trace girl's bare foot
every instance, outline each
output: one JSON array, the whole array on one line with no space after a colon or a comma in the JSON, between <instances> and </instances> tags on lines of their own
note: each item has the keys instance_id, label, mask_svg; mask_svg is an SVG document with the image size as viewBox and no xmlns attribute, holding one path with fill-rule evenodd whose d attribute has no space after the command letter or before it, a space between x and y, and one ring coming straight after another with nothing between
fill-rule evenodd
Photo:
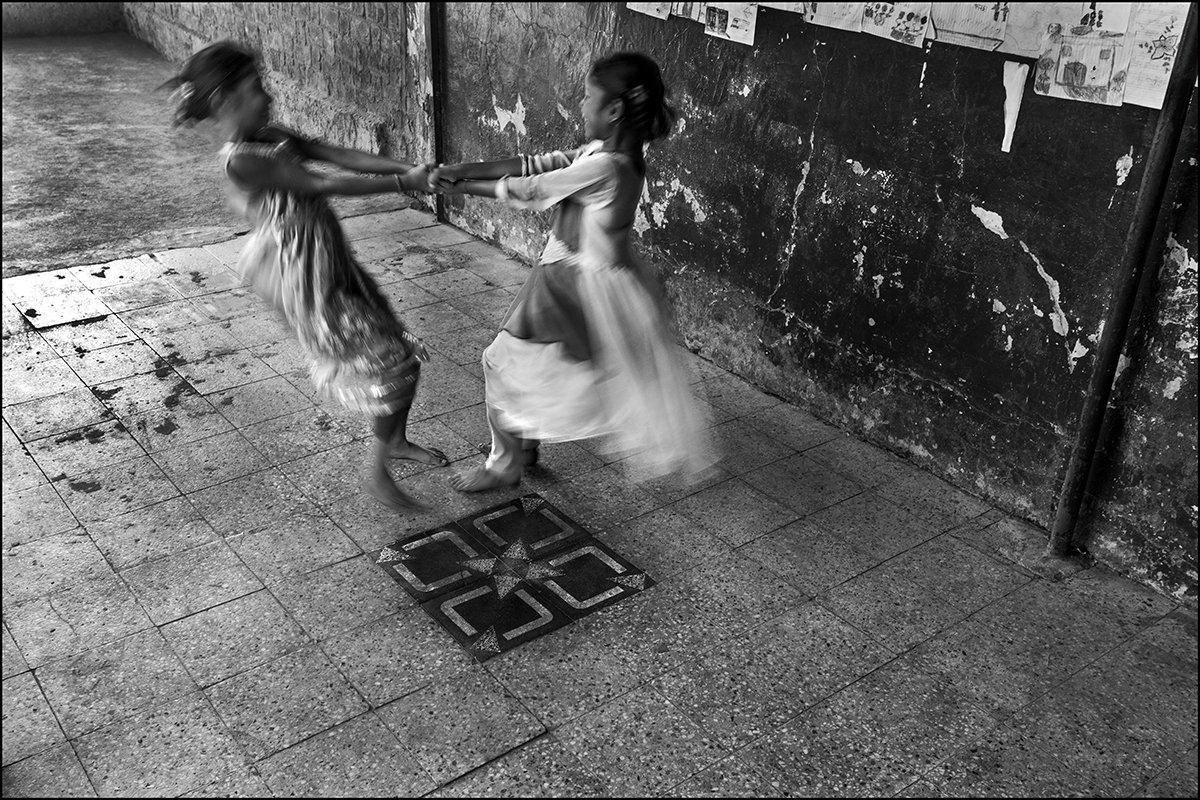
<instances>
[{"instance_id":1,"label":"girl's bare foot","mask_svg":"<svg viewBox=\"0 0 1200 800\"><path fill-rule=\"evenodd\" d=\"M492 472L481 466L466 473L460 473L453 476L450 482L453 487L462 492L476 492L517 485L519 481L519 475L508 475Z\"/></svg>"},{"instance_id":2,"label":"girl's bare foot","mask_svg":"<svg viewBox=\"0 0 1200 800\"><path fill-rule=\"evenodd\" d=\"M445 466L449 465L449 460L441 450L434 448L426 448L409 442L394 445L389 452L389 457L410 460L434 466Z\"/></svg>"},{"instance_id":3,"label":"girl's bare foot","mask_svg":"<svg viewBox=\"0 0 1200 800\"><path fill-rule=\"evenodd\" d=\"M364 482L364 488L367 493L386 506L398 510L423 509L424 505L415 498L401 490L391 478L386 473L382 474L376 473Z\"/></svg>"}]
</instances>

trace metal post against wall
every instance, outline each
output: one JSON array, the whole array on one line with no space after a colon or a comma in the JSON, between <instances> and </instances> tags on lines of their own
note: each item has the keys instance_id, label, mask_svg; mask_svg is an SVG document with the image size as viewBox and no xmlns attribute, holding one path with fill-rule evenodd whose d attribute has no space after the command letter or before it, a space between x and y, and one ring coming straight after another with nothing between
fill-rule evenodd
<instances>
[{"instance_id":1,"label":"metal post against wall","mask_svg":"<svg viewBox=\"0 0 1200 800\"><path fill-rule=\"evenodd\" d=\"M428 10L427 47L430 59L430 78L432 86L432 121L433 155L435 163L442 164L445 160L445 128L446 68L446 2L430 2L426 4ZM445 195L438 194L434 196L436 219L440 222L447 222Z\"/></svg>"},{"instance_id":2,"label":"metal post against wall","mask_svg":"<svg viewBox=\"0 0 1200 800\"><path fill-rule=\"evenodd\" d=\"M1099 439L1117 368L1125 343L1131 316L1145 269L1154 267L1148 263L1161 257L1161 232L1158 223L1168 177L1177 148L1197 73L1197 9L1191 4L1176 56L1175 68L1170 78L1139 188L1133 220L1126 238L1112 302L1105 323L1075 443L1059 497L1047 552L1048 557L1065 557L1072 551L1082 502L1097 451L1101 446Z\"/></svg>"}]
</instances>

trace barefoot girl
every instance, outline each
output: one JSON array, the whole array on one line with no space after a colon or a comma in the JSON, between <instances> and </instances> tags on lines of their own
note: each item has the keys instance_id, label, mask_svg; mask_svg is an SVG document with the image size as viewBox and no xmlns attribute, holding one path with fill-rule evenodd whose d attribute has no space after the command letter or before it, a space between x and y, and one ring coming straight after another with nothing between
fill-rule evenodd
<instances>
[{"instance_id":1,"label":"barefoot girl","mask_svg":"<svg viewBox=\"0 0 1200 800\"><path fill-rule=\"evenodd\" d=\"M667 135L674 118L656 62L640 53L620 53L596 61L586 78L581 108L588 144L578 150L435 168L429 184L444 192L497 198L519 207L539 210L556 206L552 232L538 264L517 296L497 337L483 354L488 416L493 438L491 454L482 466L451 481L461 491L479 491L518 482L525 464L535 460L537 442L604 437L617 452L636 455L632 460L647 476L702 469L703 427L678 357L653 275L635 261L630 250L631 229L645 179L644 144Z\"/></svg>"},{"instance_id":2,"label":"barefoot girl","mask_svg":"<svg viewBox=\"0 0 1200 800\"><path fill-rule=\"evenodd\" d=\"M376 499L395 507L415 504L391 479L385 463L389 455L444 466L444 454L408 442L405 429L419 374L419 360L429 359L425 347L396 317L372 277L356 262L338 221L325 199L327 195L366 195L427 188L427 169L371 154L322 144L270 125L271 97L264 91L255 55L229 42L219 42L192 55L178 75L163 86L177 87L180 99L175 125L213 118L229 131L229 140L222 151L233 194L255 226L239 260L243 276L287 320L311 361L310 375L318 388L350 407L373 417L373 431L377 440L366 488ZM324 161L347 169L377 174L381 177L321 176L305 170L304 160Z\"/></svg>"}]
</instances>

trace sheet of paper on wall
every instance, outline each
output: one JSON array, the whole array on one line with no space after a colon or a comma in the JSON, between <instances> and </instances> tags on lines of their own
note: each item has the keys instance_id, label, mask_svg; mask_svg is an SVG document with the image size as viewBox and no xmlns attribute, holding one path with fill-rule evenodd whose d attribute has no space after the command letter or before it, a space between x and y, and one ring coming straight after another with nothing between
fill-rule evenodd
<instances>
[{"instance_id":1,"label":"sheet of paper on wall","mask_svg":"<svg viewBox=\"0 0 1200 800\"><path fill-rule=\"evenodd\" d=\"M919 47L923 46L929 23L931 3L893 3L878 2L863 4L862 31L908 45Z\"/></svg>"},{"instance_id":2,"label":"sheet of paper on wall","mask_svg":"<svg viewBox=\"0 0 1200 800\"><path fill-rule=\"evenodd\" d=\"M1136 4L1129 32L1130 59L1123 102L1161 110L1165 95L1167 83L1174 67L1176 55L1190 3L1147 3Z\"/></svg>"},{"instance_id":3,"label":"sheet of paper on wall","mask_svg":"<svg viewBox=\"0 0 1200 800\"><path fill-rule=\"evenodd\" d=\"M931 28L934 38L940 42L994 51L1004 40L1009 12L1009 2L975 2L971 3L931 3Z\"/></svg>"},{"instance_id":4,"label":"sheet of paper on wall","mask_svg":"<svg viewBox=\"0 0 1200 800\"><path fill-rule=\"evenodd\" d=\"M639 3L629 2L626 5L629 10L664 20L668 18L673 4L669 2L663 3Z\"/></svg>"},{"instance_id":5,"label":"sheet of paper on wall","mask_svg":"<svg viewBox=\"0 0 1200 800\"><path fill-rule=\"evenodd\" d=\"M801 14L805 13L809 4L804 2L766 2L757 4L757 6L778 10L791 12Z\"/></svg>"},{"instance_id":6,"label":"sheet of paper on wall","mask_svg":"<svg viewBox=\"0 0 1200 800\"><path fill-rule=\"evenodd\" d=\"M996 49L1000 52L1035 58L1041 56L1044 51L1043 45L1051 26L1058 25L1067 33L1090 29L1111 34L1124 34L1128 30L1133 3L1055 3L1022 2L1009 4L1009 13L1003 43Z\"/></svg>"},{"instance_id":7,"label":"sheet of paper on wall","mask_svg":"<svg viewBox=\"0 0 1200 800\"><path fill-rule=\"evenodd\" d=\"M757 3L715 3L709 2L705 10L705 32L712 36L753 46L757 17Z\"/></svg>"},{"instance_id":8,"label":"sheet of paper on wall","mask_svg":"<svg viewBox=\"0 0 1200 800\"><path fill-rule=\"evenodd\" d=\"M697 22L704 22L706 8L708 4L705 2L676 2L671 4L671 15L685 18Z\"/></svg>"},{"instance_id":9,"label":"sheet of paper on wall","mask_svg":"<svg viewBox=\"0 0 1200 800\"><path fill-rule=\"evenodd\" d=\"M1034 90L1037 94L1109 105L1120 105L1123 101L1131 48L1124 33L1117 34L1099 27L1078 26L1066 28L1059 24L1051 24L1035 68Z\"/></svg>"},{"instance_id":10,"label":"sheet of paper on wall","mask_svg":"<svg viewBox=\"0 0 1200 800\"><path fill-rule=\"evenodd\" d=\"M856 32L862 31L863 3L834 3L812 2L806 4L805 20L812 24L849 31Z\"/></svg>"}]
</instances>

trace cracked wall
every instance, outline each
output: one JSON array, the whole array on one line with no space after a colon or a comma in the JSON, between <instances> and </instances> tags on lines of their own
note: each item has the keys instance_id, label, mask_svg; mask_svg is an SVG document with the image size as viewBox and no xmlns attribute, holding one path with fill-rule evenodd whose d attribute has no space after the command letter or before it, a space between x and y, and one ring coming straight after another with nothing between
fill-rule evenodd
<instances>
[{"instance_id":1,"label":"cracked wall","mask_svg":"<svg viewBox=\"0 0 1200 800\"><path fill-rule=\"evenodd\" d=\"M577 107L589 61L613 49L638 49L658 59L682 116L676 135L651 151L648 184L636 226L640 249L664 277L690 347L770 390L1039 524L1048 524L1069 455L1153 129L1156 113L1136 107L1111 108L1044 98L1026 91L1011 153L999 152L1003 131L1003 55L956 47L905 48L871 37L807 25L796 15L761 8L754 48L706 37L701 26L676 18L665 22L626 11L623 4L448 4L446 159L473 160L576 145L582 136ZM531 260L541 248L548 219L470 198L452 199L451 220ZM1096 554L1128 571L1143 560L1107 533ZM1159 588L1195 593L1194 566L1190 578L1176 570ZM1158 513L1144 504L1119 523L1127 527ZM1163 466L1163 481L1187 483L1174 464ZM1185 532L1159 530L1163 553Z\"/></svg>"}]
</instances>

